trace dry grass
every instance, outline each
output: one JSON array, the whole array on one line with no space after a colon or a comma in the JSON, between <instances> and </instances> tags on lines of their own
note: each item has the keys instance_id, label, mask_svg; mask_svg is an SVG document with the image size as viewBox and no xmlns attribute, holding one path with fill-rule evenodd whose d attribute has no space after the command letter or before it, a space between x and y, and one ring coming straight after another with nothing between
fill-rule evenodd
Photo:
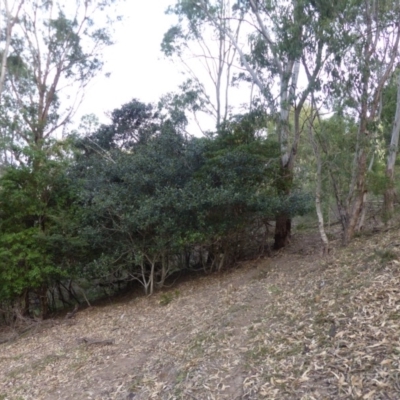
<instances>
[{"instance_id":1,"label":"dry grass","mask_svg":"<svg viewBox=\"0 0 400 400\"><path fill-rule=\"evenodd\" d=\"M50 321L38 331L0 346L0 399L292 399L400 399L400 230L394 230L356 239L348 248L336 247L328 258L322 260L315 248L318 239L304 234L295 239L289 250L273 258L246 263L234 271L186 282L166 293L160 293L150 298L138 298L105 307L93 307L77 313L75 319Z\"/></svg>"}]
</instances>

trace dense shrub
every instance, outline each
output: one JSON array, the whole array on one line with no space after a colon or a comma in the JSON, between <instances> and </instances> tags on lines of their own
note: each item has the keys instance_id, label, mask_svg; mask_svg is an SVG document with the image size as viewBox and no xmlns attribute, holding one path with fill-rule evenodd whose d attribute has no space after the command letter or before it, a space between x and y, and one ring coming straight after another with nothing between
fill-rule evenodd
<instances>
[{"instance_id":1,"label":"dense shrub","mask_svg":"<svg viewBox=\"0 0 400 400\"><path fill-rule=\"evenodd\" d=\"M32 313L31 301L35 299L40 314L46 314L50 292L53 308L76 297L76 285L93 288L138 281L150 295L156 287L161 287L170 275L182 270L201 269L209 272L231 265L238 259L265 251L267 244L268 222L283 211L293 215L305 211L311 200L297 192L286 198L277 196L276 180L279 155L276 139L258 134L260 122L256 115L239 116L214 136L202 138L187 137L168 119L155 112L152 107L135 100L112 113L112 123L83 138L75 138L75 157L48 159L34 158L37 162L8 169L1 179L0 202L0 301L15 310L16 303L21 313Z\"/></svg>"}]
</instances>

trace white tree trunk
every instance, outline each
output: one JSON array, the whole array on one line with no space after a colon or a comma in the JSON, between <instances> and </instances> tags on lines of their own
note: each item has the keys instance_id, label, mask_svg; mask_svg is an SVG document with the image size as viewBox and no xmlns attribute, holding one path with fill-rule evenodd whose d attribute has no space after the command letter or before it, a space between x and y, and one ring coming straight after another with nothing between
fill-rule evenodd
<instances>
[{"instance_id":1,"label":"white tree trunk","mask_svg":"<svg viewBox=\"0 0 400 400\"><path fill-rule=\"evenodd\" d=\"M398 77L397 88L397 100L395 118L392 131L391 137L391 141L388 154L387 165L387 170L394 171L394 167L396 159L399 139L400 127L400 73Z\"/></svg>"},{"instance_id":2,"label":"white tree trunk","mask_svg":"<svg viewBox=\"0 0 400 400\"><path fill-rule=\"evenodd\" d=\"M322 251L323 255L327 255L329 252L329 240L327 236L325 231L323 214L321 204L322 180L322 162L320 152L317 143L313 134L313 126L312 122L314 119L313 110L312 110L309 127L309 135L317 165L317 177L315 193L315 200L316 212L318 220L318 226L320 235L323 245Z\"/></svg>"},{"instance_id":3,"label":"white tree trunk","mask_svg":"<svg viewBox=\"0 0 400 400\"><path fill-rule=\"evenodd\" d=\"M6 34L4 50L3 50L1 58L0 83L0 97L2 92L5 80L7 64L7 60L9 52L11 42L12 32L14 26L18 18L18 16L24 2L24 0L20 0L18 4L17 3L17 8L14 17L8 3L8 0L3 0L4 8L5 8L4 12L5 16L5 32Z\"/></svg>"},{"instance_id":4,"label":"white tree trunk","mask_svg":"<svg viewBox=\"0 0 400 400\"><path fill-rule=\"evenodd\" d=\"M392 130L391 139L390 145L388 151L386 174L388 181L387 187L385 191L384 197L385 219L387 224L389 224L394 210L394 201L396 195L394 185L394 181L395 163L397 155L399 139L400 127L400 73L397 80L397 99L395 117Z\"/></svg>"}]
</instances>

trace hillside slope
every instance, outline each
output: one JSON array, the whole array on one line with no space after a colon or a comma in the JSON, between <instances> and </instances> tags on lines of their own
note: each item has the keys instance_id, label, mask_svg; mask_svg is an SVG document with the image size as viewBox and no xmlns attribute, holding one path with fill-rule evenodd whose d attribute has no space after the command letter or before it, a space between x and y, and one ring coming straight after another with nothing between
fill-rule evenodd
<instances>
[{"instance_id":1,"label":"hillside slope","mask_svg":"<svg viewBox=\"0 0 400 400\"><path fill-rule=\"evenodd\" d=\"M292 399L400 399L400 230L393 230L355 239L347 249L337 246L327 258L321 259L316 248L318 237L305 234L296 236L288 250L271 258L246 263L227 273L195 279L177 285L168 292L159 293L150 298L140 297L101 307L92 307L77 313L74 319L45 321L38 329L12 342L0 345L0 399Z\"/></svg>"}]
</instances>

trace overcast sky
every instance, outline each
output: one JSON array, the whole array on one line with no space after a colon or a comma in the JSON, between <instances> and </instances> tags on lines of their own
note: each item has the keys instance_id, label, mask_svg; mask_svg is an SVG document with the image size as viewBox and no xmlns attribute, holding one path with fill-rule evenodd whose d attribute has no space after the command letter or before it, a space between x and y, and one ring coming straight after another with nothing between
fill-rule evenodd
<instances>
[{"instance_id":1,"label":"overcast sky","mask_svg":"<svg viewBox=\"0 0 400 400\"><path fill-rule=\"evenodd\" d=\"M161 95L169 91L174 91L183 80L183 77L171 61L166 60L161 52L160 47L163 35L176 20L173 16L164 15L168 5L173 4L174 0L154 0L150 1L128 0L122 3L119 12L123 16L124 20L116 25L116 30L114 38L116 43L107 49L105 55L106 64L102 74L95 78L89 86L84 100L75 118L79 120L82 115L93 113L98 116L102 122L106 122L105 112L110 111L135 98L145 102L156 102ZM108 79L103 76L106 72L112 73Z\"/></svg>"}]
</instances>

